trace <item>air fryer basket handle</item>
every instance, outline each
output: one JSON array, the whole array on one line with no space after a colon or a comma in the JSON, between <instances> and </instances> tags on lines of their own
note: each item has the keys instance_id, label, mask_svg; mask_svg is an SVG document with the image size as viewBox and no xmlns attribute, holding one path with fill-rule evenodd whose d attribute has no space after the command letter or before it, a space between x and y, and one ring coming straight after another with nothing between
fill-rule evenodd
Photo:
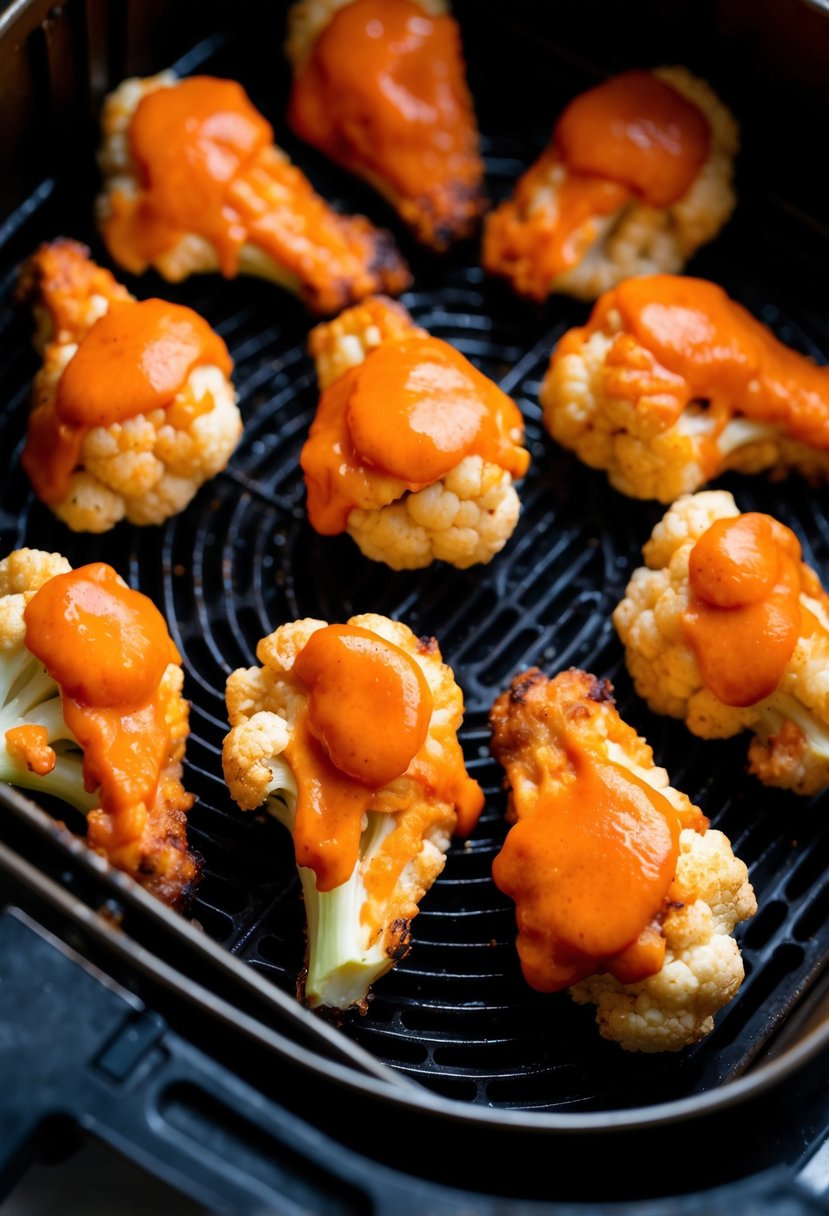
<instances>
[{"instance_id":1,"label":"air fryer basket handle","mask_svg":"<svg viewBox=\"0 0 829 1216\"><path fill-rule=\"evenodd\" d=\"M244 1216L251 1213L291 1216L312 1211L323 1216L352 1216L376 1209L367 1163L282 1106L263 1095L174 1031L138 999L98 972L18 909L7 909L0 916L0 1197L7 1195L34 1150L37 1130L56 1116L66 1117L215 1212ZM400 1188L393 1209L403 1214L423 1209L421 1197L411 1208L409 1196ZM395 1193L394 1179L383 1181Z\"/></svg>"},{"instance_id":2,"label":"air fryer basket handle","mask_svg":"<svg viewBox=\"0 0 829 1216\"><path fill-rule=\"evenodd\" d=\"M0 916L0 1200L9 1193L35 1147L39 1128L58 1115L68 1118L219 1216L367 1216L464 1216L577 1216L582 1207L493 1197L445 1187L390 1169L354 1152L245 1081L172 1030L165 1021L17 909L8 907ZM826 1210L820 1162L829 1151L819 1152L795 1180L778 1171L743 1184L721 1190L706 1209L713 1216L751 1210L753 1216L810 1216ZM590 1205L591 1216L612 1210L614 1216L666 1216L664 1207L638 1202L632 1205ZM671 1199L670 1213L687 1216L698 1210Z\"/></svg>"},{"instance_id":3,"label":"air fryer basket handle","mask_svg":"<svg viewBox=\"0 0 829 1216\"><path fill-rule=\"evenodd\" d=\"M263 1094L179 1034L135 996L114 983L16 907L0 912L0 1200L9 1193L36 1148L38 1131L57 1117L67 1118L219 1216L382 1216L385 1212L397 1216L460 1216L473 1210L481 1216L509 1216L510 1206L502 1200L451 1190L387 1168L346 1147L270 1097ZM521 1216L547 1210L535 1203L520 1204ZM279 1076L279 1059L273 1061L273 1076Z\"/></svg>"}]
</instances>

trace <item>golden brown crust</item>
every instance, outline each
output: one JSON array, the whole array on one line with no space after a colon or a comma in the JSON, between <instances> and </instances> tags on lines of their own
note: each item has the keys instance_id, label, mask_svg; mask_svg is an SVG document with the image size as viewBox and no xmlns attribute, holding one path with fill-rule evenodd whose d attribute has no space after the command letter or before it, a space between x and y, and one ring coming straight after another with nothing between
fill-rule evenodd
<instances>
[{"instance_id":1,"label":"golden brown crust","mask_svg":"<svg viewBox=\"0 0 829 1216\"><path fill-rule=\"evenodd\" d=\"M362 362L369 350L388 340L394 340L409 334L425 334L425 331L416 326L408 311L403 305L383 294L373 294L342 312L331 320L320 323L311 330L308 339L308 350L315 362L320 390L324 390L350 367Z\"/></svg>"},{"instance_id":2,"label":"golden brown crust","mask_svg":"<svg viewBox=\"0 0 829 1216\"><path fill-rule=\"evenodd\" d=\"M160 690L170 735L170 753L161 771L154 800L146 809L141 830L139 837L115 846L109 842L113 826L118 829L118 818L133 817L133 808L115 815L99 809L89 813L87 839L90 846L108 859L113 866L128 873L158 899L176 909L184 908L191 898L200 879L203 863L201 857L188 848L187 837L188 814L195 800L182 784L182 762L189 730L189 704L182 696L183 672L177 664L169 664L163 677Z\"/></svg>"},{"instance_id":3,"label":"golden brown crust","mask_svg":"<svg viewBox=\"0 0 829 1216\"><path fill-rule=\"evenodd\" d=\"M568 739L576 740L589 751L623 765L666 797L679 815L683 827L704 831L708 822L683 793L670 786L666 771L654 765L652 748L617 713L611 682L573 667L550 679L535 667L516 675L507 690L499 695L490 711L491 751L506 771L505 787L510 791L507 817L511 821L532 812L541 796L548 796L572 780L574 769L566 744Z\"/></svg>"},{"instance_id":4,"label":"golden brown crust","mask_svg":"<svg viewBox=\"0 0 829 1216\"><path fill-rule=\"evenodd\" d=\"M79 342L104 309L95 309L94 297L109 302L116 300L131 300L131 295L114 277L111 272L92 261L88 246L67 238L58 238L50 242L45 242L21 265L15 296L16 303L33 307L39 324L35 344L41 350L47 341Z\"/></svg>"}]
</instances>

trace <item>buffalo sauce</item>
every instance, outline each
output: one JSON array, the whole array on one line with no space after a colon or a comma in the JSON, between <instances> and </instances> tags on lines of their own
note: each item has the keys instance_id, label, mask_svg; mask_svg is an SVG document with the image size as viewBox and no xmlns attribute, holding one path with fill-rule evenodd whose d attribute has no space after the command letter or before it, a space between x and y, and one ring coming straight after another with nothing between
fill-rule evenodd
<instances>
[{"instance_id":1,"label":"buffalo sauce","mask_svg":"<svg viewBox=\"0 0 829 1216\"><path fill-rule=\"evenodd\" d=\"M233 367L224 342L197 313L188 308L156 299L143 301L111 301L108 311L90 327L61 375L55 396L38 403L30 414L28 436L21 461L39 497L48 504L58 504L67 496L70 476L81 463L82 443L90 428L108 425L169 406L197 365L217 365L228 376Z\"/></svg>"},{"instance_id":2,"label":"buffalo sauce","mask_svg":"<svg viewBox=\"0 0 829 1216\"><path fill-rule=\"evenodd\" d=\"M521 178L512 197L498 207L486 222L483 263L491 270L512 276L520 292L544 300L556 276L578 264L598 237L602 219L614 214L635 196L651 207L668 207L688 192L709 154L711 134L705 114L672 87L647 71L631 71L614 77L574 99L558 119L551 145Z\"/></svg>"},{"instance_id":3,"label":"buffalo sauce","mask_svg":"<svg viewBox=\"0 0 829 1216\"><path fill-rule=\"evenodd\" d=\"M610 314L617 314L625 333L650 355L672 383L670 394L674 419L690 400L704 400L719 423L710 439L715 446L716 436L735 413L760 422L782 427L795 439L818 448L829 449L829 371L783 345L743 307L731 300L721 288L707 281L680 276L660 275L631 278L600 297L586 329L575 331L575 340L598 330L613 331L619 324ZM636 378L628 376L628 391L637 390Z\"/></svg>"},{"instance_id":4,"label":"buffalo sauce","mask_svg":"<svg viewBox=\"0 0 829 1216\"><path fill-rule=\"evenodd\" d=\"M618 211L630 198L629 188L611 179L579 176L565 172L558 150L553 147L545 152L521 178L512 197L496 208L486 221L483 250L484 265L492 271L509 275L519 292L539 300L546 299L552 282L559 274L580 262L599 235L601 219ZM554 183L554 206L539 205L551 192Z\"/></svg>"},{"instance_id":5,"label":"buffalo sauce","mask_svg":"<svg viewBox=\"0 0 829 1216\"><path fill-rule=\"evenodd\" d=\"M233 184L273 140L272 127L251 103L238 82L206 76L195 76L145 94L138 103L129 125L129 144L143 190L137 203L114 196L113 211L104 224L104 236L117 261L136 274L188 233L196 233L208 239L215 248L223 274L235 274L239 250L248 237L244 216L230 198Z\"/></svg>"},{"instance_id":6,"label":"buffalo sauce","mask_svg":"<svg viewBox=\"0 0 829 1216\"><path fill-rule=\"evenodd\" d=\"M750 513L716 521L693 546L689 562L690 603L682 618L683 633L696 656L705 685L725 704L737 707L752 705L774 692L782 678L803 628L800 598L802 589L800 544L793 532L766 514Z\"/></svg>"},{"instance_id":7,"label":"buffalo sauce","mask_svg":"<svg viewBox=\"0 0 829 1216\"><path fill-rule=\"evenodd\" d=\"M24 609L26 646L42 663L60 688L65 722L83 750L84 783L88 792L99 791L100 809L90 813L90 838L114 848L140 839L170 748L170 732L160 686L167 664L181 662L161 614L148 598L126 586L109 565L94 563L47 580Z\"/></svg>"},{"instance_id":8,"label":"buffalo sauce","mask_svg":"<svg viewBox=\"0 0 829 1216\"><path fill-rule=\"evenodd\" d=\"M25 723L5 731L5 739L7 747L20 758L29 770L43 777L53 771L56 763L56 754L48 742L48 730L44 725Z\"/></svg>"},{"instance_id":9,"label":"buffalo sauce","mask_svg":"<svg viewBox=\"0 0 829 1216\"><path fill-rule=\"evenodd\" d=\"M472 104L464 76L459 30L452 16L427 14L414 0L355 0L339 9L316 40L309 58L296 77L287 115L295 132L349 169L365 172L382 189L392 190L404 218L417 224L416 210L407 208L407 201L428 197L436 230L430 234L439 242L442 222L453 226L453 215L480 187L482 168Z\"/></svg>"},{"instance_id":10,"label":"buffalo sauce","mask_svg":"<svg viewBox=\"0 0 829 1216\"><path fill-rule=\"evenodd\" d=\"M573 99L555 125L554 141L566 165L574 173L608 179L626 187L653 207L667 207L686 195L709 155L711 138L710 124L697 106L651 72L635 70L618 75Z\"/></svg>"},{"instance_id":11,"label":"buffalo sauce","mask_svg":"<svg viewBox=\"0 0 829 1216\"><path fill-rule=\"evenodd\" d=\"M523 419L515 403L448 343L428 336L415 336L382 343L325 389L300 458L306 479L308 515L316 531L329 536L345 530L351 509L381 506L390 500L377 498L376 479L379 474L402 482L407 490L417 491L443 478L467 455L479 455L519 478L525 474L530 455L517 445L516 436L523 436Z\"/></svg>"},{"instance_id":12,"label":"buffalo sauce","mask_svg":"<svg viewBox=\"0 0 829 1216\"><path fill-rule=\"evenodd\" d=\"M413 799L409 790L383 789L404 774L418 783L421 792L451 802L456 794L465 813L463 826L471 828L471 798L465 786L474 786L482 803L479 787L464 774L462 753L441 748L439 760L425 747L434 709L431 691L417 662L399 647L362 627L333 625L317 630L296 657L294 670L308 690L307 704L301 710L285 754L297 781L298 793L293 833L297 863L315 871L317 890L330 891L349 879L358 860L364 813L368 811L393 812L409 808ZM375 875L372 896L396 882L395 858L400 851L393 849L383 875Z\"/></svg>"},{"instance_id":13,"label":"buffalo sauce","mask_svg":"<svg viewBox=\"0 0 829 1216\"><path fill-rule=\"evenodd\" d=\"M518 950L524 975L531 986L540 991L558 991L593 975L608 972L624 983L638 982L661 969L666 945L658 926L675 874L682 823L678 813L663 795L622 767L601 758L571 736L564 743L571 773L559 787L543 791L537 805L511 828L492 869L497 886L517 902Z\"/></svg>"},{"instance_id":14,"label":"buffalo sauce","mask_svg":"<svg viewBox=\"0 0 829 1216\"><path fill-rule=\"evenodd\" d=\"M408 284L410 276L398 254L364 217L339 215L313 188L309 180L272 142L273 130L235 81L199 75L146 93L134 111L128 132L139 188L124 191L115 181L108 195L108 215L101 229L111 254L134 274L156 264L189 236L207 242L224 277L238 274L243 247L249 246L255 273L265 273L300 293L314 312L334 312L384 283L393 292ZM188 256L185 248L184 263L171 265L175 277L187 271ZM205 270L213 259L196 248L196 260ZM269 268L253 250L260 251L275 264Z\"/></svg>"}]
</instances>

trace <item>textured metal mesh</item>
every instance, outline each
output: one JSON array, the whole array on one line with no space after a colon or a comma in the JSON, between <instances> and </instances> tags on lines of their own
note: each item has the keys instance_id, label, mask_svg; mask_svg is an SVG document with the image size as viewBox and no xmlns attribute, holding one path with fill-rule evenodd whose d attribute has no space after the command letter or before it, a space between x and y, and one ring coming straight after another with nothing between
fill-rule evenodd
<instances>
[{"instance_id":1,"label":"textured metal mesh","mask_svg":"<svg viewBox=\"0 0 829 1216\"><path fill-rule=\"evenodd\" d=\"M30 323L10 305L16 264L40 241L62 234L88 240L105 262L90 222L91 185L79 193L49 182L10 231L3 258L0 444L10 457L0 493L2 551L24 544L63 551L73 563L106 560L162 607L184 659L192 716L186 782L199 798L191 817L191 842L205 857L206 874L193 914L206 932L290 992L303 959L303 914L289 838L275 822L236 811L221 780L225 677L237 666L254 664L256 641L284 621L308 615L339 621L358 611L380 611L437 638L467 697L462 737L470 769L488 791L485 813L469 842L452 848L443 874L423 902L410 955L379 983L366 1016L347 1015L341 1030L393 1066L449 1097L495 1106L558 1110L638 1106L708 1089L747 1068L824 965L829 945L826 798L809 801L764 789L744 774L746 740L700 743L681 725L651 716L631 690L610 617L661 507L624 499L550 440L540 426L537 393L549 353L561 332L586 316L587 307L558 298L539 308L517 301L504 286L484 279L473 244L441 261L408 248L418 285L402 299L419 323L456 346L516 399L525 414L533 462L522 488L522 519L509 545L490 565L462 572L441 564L418 573L394 573L363 558L349 539L317 537L307 523L297 458L317 401L313 369L304 347L311 321L294 300L264 283L195 279L174 289L150 276L128 283L138 296L165 295L197 308L225 337L234 359L246 434L228 470L203 489L188 510L159 529L121 526L106 537L74 536L32 499L18 461L35 358L29 344ZM575 664L614 681L620 712L647 738L673 778L729 836L749 867L762 910L741 934L748 977L704 1044L670 1058L631 1057L599 1038L590 1007L576 1008L565 994L542 997L523 983L513 946L514 909L491 881L491 864L505 834L500 771L489 755L487 714L493 699L517 672L531 664L550 673ZM725 235L690 268L720 282L792 345L822 360L829 336L746 260L744 242ZM771 510L800 534L808 560L829 575L827 499L795 479L782 484L735 477L723 480L743 509ZM486 145L491 194L501 195L538 148L536 135L492 139ZM291 148L322 189L347 209L370 209L371 197L309 153ZM237 66L219 51L206 70L231 75Z\"/></svg>"}]
</instances>

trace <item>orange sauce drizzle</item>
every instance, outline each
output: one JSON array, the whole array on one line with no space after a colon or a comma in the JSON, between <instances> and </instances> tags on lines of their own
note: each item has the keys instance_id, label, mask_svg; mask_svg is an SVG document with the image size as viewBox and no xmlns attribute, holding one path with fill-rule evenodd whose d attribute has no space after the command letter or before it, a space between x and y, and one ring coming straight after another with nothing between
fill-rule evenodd
<instances>
[{"instance_id":1,"label":"orange sauce drizzle","mask_svg":"<svg viewBox=\"0 0 829 1216\"><path fill-rule=\"evenodd\" d=\"M681 820L677 812L663 795L620 766L596 756L573 738L565 740L573 778L556 793L543 794L536 807L512 826L492 869L497 887L516 901L519 957L527 982L538 991L558 991L593 975L608 972L624 983L633 983L659 971L664 961L665 942L658 925L675 873Z\"/></svg>"},{"instance_id":2,"label":"orange sauce drizzle","mask_svg":"<svg viewBox=\"0 0 829 1216\"><path fill-rule=\"evenodd\" d=\"M619 210L630 198L629 188L612 180L562 173L556 186L553 207L538 205L538 199L550 194L550 179L557 165L562 165L560 154L554 146L543 153L518 182L513 196L498 206L485 220L483 262L492 271L509 275L520 293L541 301L547 299L551 283L559 274L580 262L599 234L599 220Z\"/></svg>"},{"instance_id":3,"label":"orange sauce drizzle","mask_svg":"<svg viewBox=\"0 0 829 1216\"><path fill-rule=\"evenodd\" d=\"M308 689L308 702L299 715L285 755L297 780L298 798L293 833L297 863L315 870L317 890L330 891L349 879L358 860L363 814L370 810L391 813L413 807L412 787L392 785L402 775L417 783L420 802L431 796L456 807L458 832L470 831L483 805L483 791L467 776L459 744L451 746L435 723L435 739L440 745L440 760L425 745L432 720L433 698L419 665L405 651L362 627L332 625L315 632L295 660L294 670ZM367 877L368 896L375 901L388 897L411 851L405 817L388 839L384 859Z\"/></svg>"},{"instance_id":4,"label":"orange sauce drizzle","mask_svg":"<svg viewBox=\"0 0 829 1216\"><path fill-rule=\"evenodd\" d=\"M306 478L308 515L316 531L329 536L344 531L352 508L378 506L372 478L379 474L400 479L407 490L416 491L442 478L466 456L476 454L520 478L526 471L530 454L517 445L514 435L523 435L523 417L514 402L449 344L430 336L416 336L382 343L324 390L300 460Z\"/></svg>"},{"instance_id":5,"label":"orange sauce drizzle","mask_svg":"<svg viewBox=\"0 0 829 1216\"><path fill-rule=\"evenodd\" d=\"M803 628L800 595L803 589L801 547L793 532L766 514L746 513L735 518L716 521L695 544L689 561L690 603L682 618L683 633L696 656L705 685L727 706L751 706L772 693L782 678Z\"/></svg>"},{"instance_id":6,"label":"orange sauce drizzle","mask_svg":"<svg viewBox=\"0 0 829 1216\"><path fill-rule=\"evenodd\" d=\"M196 75L145 94L136 107L129 126L130 148L144 189L135 214L127 207L116 208L104 229L105 240L119 262L132 272L139 272L156 257L175 245L184 233L198 233L215 246L222 271L228 277L235 273L239 250L248 238L245 217L231 198L233 184L253 163L260 151L273 143L273 130L236 81Z\"/></svg>"},{"instance_id":7,"label":"orange sauce drizzle","mask_svg":"<svg viewBox=\"0 0 829 1216\"><path fill-rule=\"evenodd\" d=\"M224 342L197 313L188 308L155 299L141 301L112 301L108 311L91 326L61 375L55 396L36 405L29 418L28 437L21 461L39 498L52 505L66 498L70 476L80 464L83 440L90 429L169 407L196 365L216 365L228 376L233 367Z\"/></svg>"},{"instance_id":8,"label":"orange sauce drizzle","mask_svg":"<svg viewBox=\"0 0 829 1216\"><path fill-rule=\"evenodd\" d=\"M19 756L23 763L33 772L43 777L54 770L57 755L48 743L48 731L44 725L25 723L5 731L5 739L8 748Z\"/></svg>"},{"instance_id":9,"label":"orange sauce drizzle","mask_svg":"<svg viewBox=\"0 0 829 1216\"><path fill-rule=\"evenodd\" d=\"M104 563L94 563L47 580L24 610L26 647L42 662L61 690L65 721L83 749L85 788L91 792L99 788L100 810L91 812L106 824L107 843L113 847L140 837L170 749L170 734L159 689L166 666L181 661L161 614L147 597L123 585L112 568Z\"/></svg>"},{"instance_id":10,"label":"orange sauce drizzle","mask_svg":"<svg viewBox=\"0 0 829 1216\"><path fill-rule=\"evenodd\" d=\"M635 195L654 208L668 206L686 194L710 152L710 126L701 111L673 88L647 71L631 71L614 77L573 99L558 120L551 145L520 179L512 197L498 206L485 223L484 264L491 270L511 276L519 292L543 301L555 277L579 263L597 238L601 219L618 211Z\"/></svg>"},{"instance_id":11,"label":"orange sauce drizzle","mask_svg":"<svg viewBox=\"0 0 829 1216\"><path fill-rule=\"evenodd\" d=\"M428 197L438 230L479 186L483 175L471 98L464 76L460 35L456 21L448 15L431 16L412 0L355 0L337 11L316 41L308 61L294 82L287 119L295 132L348 169L366 172L401 196L400 211L412 223L417 218L406 206L406 201Z\"/></svg>"},{"instance_id":12,"label":"orange sauce drizzle","mask_svg":"<svg viewBox=\"0 0 829 1216\"><path fill-rule=\"evenodd\" d=\"M571 172L603 178L623 184L652 207L668 207L687 193L710 153L711 128L704 114L678 91L649 71L632 70L615 76L576 97L563 112L556 125L554 142Z\"/></svg>"},{"instance_id":13,"label":"orange sauce drizzle","mask_svg":"<svg viewBox=\"0 0 829 1216\"><path fill-rule=\"evenodd\" d=\"M586 329L574 331L572 341L578 342L596 329L611 328L607 314L616 311L627 334L652 355L657 370L670 382L664 413L666 426L677 420L689 401L707 400L722 429L734 414L782 427L795 439L822 449L829 448L829 371L782 344L744 308L730 299L721 288L707 281L679 276L660 275L631 278L603 295L596 305ZM638 394L649 382L628 376L628 393Z\"/></svg>"},{"instance_id":14,"label":"orange sauce drizzle","mask_svg":"<svg viewBox=\"0 0 829 1216\"><path fill-rule=\"evenodd\" d=\"M330 890L348 880L358 856L362 817L375 791L405 773L426 739L432 711L432 696L419 666L403 650L368 630L353 626L330 625L314 633L296 659L293 669L309 690L307 708L301 715L286 754L298 782L298 798L294 834L297 862L315 870L319 890Z\"/></svg>"},{"instance_id":15,"label":"orange sauce drizzle","mask_svg":"<svg viewBox=\"0 0 829 1216\"><path fill-rule=\"evenodd\" d=\"M379 278L395 291L409 282L408 272L396 253L386 248L368 219L340 215L315 191L306 176L273 146L273 130L236 81L197 75L145 94L136 108L130 123L129 138L141 188L137 195L113 189L109 197L111 213L101 229L109 250L121 265L138 274L192 233L206 240L215 252L221 273L229 279L238 273L241 246L252 244L273 259L317 312L337 312L352 295L358 298L376 287Z\"/></svg>"}]
</instances>

